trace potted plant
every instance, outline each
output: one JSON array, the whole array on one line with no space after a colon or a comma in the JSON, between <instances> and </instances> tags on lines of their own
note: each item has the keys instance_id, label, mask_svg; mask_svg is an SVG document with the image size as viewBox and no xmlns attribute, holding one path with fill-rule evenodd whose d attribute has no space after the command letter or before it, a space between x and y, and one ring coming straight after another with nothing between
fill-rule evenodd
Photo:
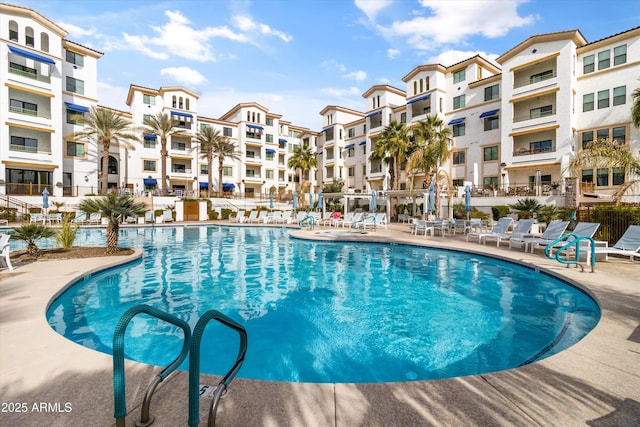
<instances>
[{"instance_id":1,"label":"potted plant","mask_svg":"<svg viewBox=\"0 0 640 427\"><path fill-rule=\"evenodd\" d=\"M558 193L558 189L560 185L559 182L553 181L555 182L552 182L550 186L551 186L551 194L553 195L557 195Z\"/></svg>"}]
</instances>

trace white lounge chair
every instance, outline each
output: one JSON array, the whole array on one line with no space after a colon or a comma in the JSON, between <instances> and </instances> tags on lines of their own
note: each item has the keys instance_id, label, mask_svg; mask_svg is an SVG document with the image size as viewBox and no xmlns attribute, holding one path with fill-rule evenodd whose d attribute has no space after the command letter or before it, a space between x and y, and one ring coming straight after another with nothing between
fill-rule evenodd
<instances>
[{"instance_id":1,"label":"white lounge chair","mask_svg":"<svg viewBox=\"0 0 640 427\"><path fill-rule=\"evenodd\" d=\"M258 217L259 211L255 210L251 210L253 211L250 211L249 216L241 218L240 222L243 223L251 223Z\"/></svg>"},{"instance_id":2,"label":"white lounge chair","mask_svg":"<svg viewBox=\"0 0 640 427\"><path fill-rule=\"evenodd\" d=\"M267 215L267 211L265 210L260 210L257 216L252 219L249 220L250 223L265 223L266 221Z\"/></svg>"},{"instance_id":3,"label":"white lounge chair","mask_svg":"<svg viewBox=\"0 0 640 427\"><path fill-rule=\"evenodd\" d=\"M44 223L45 219L44 215L40 213L33 213L31 214L30 215L30 223Z\"/></svg>"},{"instance_id":4,"label":"white lounge chair","mask_svg":"<svg viewBox=\"0 0 640 427\"><path fill-rule=\"evenodd\" d=\"M282 217L282 211L273 211L270 216L267 217L266 222L275 224L281 221Z\"/></svg>"},{"instance_id":5,"label":"white lounge chair","mask_svg":"<svg viewBox=\"0 0 640 427\"><path fill-rule=\"evenodd\" d=\"M346 217L342 220L340 225L344 228L348 226L350 227L355 223L359 222L362 218L364 213L360 212L355 212L351 218L350 220Z\"/></svg>"},{"instance_id":6,"label":"white lounge chair","mask_svg":"<svg viewBox=\"0 0 640 427\"><path fill-rule=\"evenodd\" d=\"M9 270L14 270L10 260L10 254L9 241L11 236L8 234L0 234L0 259L4 259L4 262Z\"/></svg>"},{"instance_id":7,"label":"white lounge chair","mask_svg":"<svg viewBox=\"0 0 640 427\"><path fill-rule=\"evenodd\" d=\"M62 222L62 213L58 213L49 214L46 218L46 222L47 222L50 224L61 224Z\"/></svg>"},{"instance_id":8,"label":"white lounge chair","mask_svg":"<svg viewBox=\"0 0 640 427\"><path fill-rule=\"evenodd\" d=\"M631 261L636 257L640 258L640 225L630 225L620 239L615 243L613 247L595 247L595 254L618 255L625 256L629 256Z\"/></svg>"},{"instance_id":9,"label":"white lounge chair","mask_svg":"<svg viewBox=\"0 0 640 427\"><path fill-rule=\"evenodd\" d=\"M281 216L280 221L282 224L286 224L290 222L292 217L292 212L290 211L284 211Z\"/></svg>"},{"instance_id":10,"label":"white lounge chair","mask_svg":"<svg viewBox=\"0 0 640 427\"><path fill-rule=\"evenodd\" d=\"M433 223L426 220L414 219L412 227L412 234L418 235L419 233L423 233L426 238L428 232L432 237L434 233Z\"/></svg>"},{"instance_id":11,"label":"white lounge chair","mask_svg":"<svg viewBox=\"0 0 640 427\"><path fill-rule=\"evenodd\" d=\"M521 248L524 246L524 251L527 252L531 247L531 254L534 250L534 246L540 244L545 246L559 238L565 231L569 224L569 221L553 220L548 225L543 234L539 237L514 237L509 240L509 247L510 249L514 247Z\"/></svg>"},{"instance_id":12,"label":"white lounge chair","mask_svg":"<svg viewBox=\"0 0 640 427\"><path fill-rule=\"evenodd\" d=\"M482 240L485 245L487 240L496 240L496 246L499 246L502 241L508 241L513 238L534 237L531 233L531 229L535 221L534 219L520 219L516 224L512 232L510 233L498 234L494 234L485 236Z\"/></svg>"},{"instance_id":13,"label":"white lounge chair","mask_svg":"<svg viewBox=\"0 0 640 427\"><path fill-rule=\"evenodd\" d=\"M155 215L153 211L146 211L145 214L145 223L154 223L155 219Z\"/></svg>"},{"instance_id":14,"label":"white lounge chair","mask_svg":"<svg viewBox=\"0 0 640 427\"><path fill-rule=\"evenodd\" d=\"M82 224L87 222L87 216L86 212L82 211L76 211L75 214L74 218L72 219L72 223L78 224Z\"/></svg>"},{"instance_id":15,"label":"white lounge chair","mask_svg":"<svg viewBox=\"0 0 640 427\"><path fill-rule=\"evenodd\" d=\"M553 255L553 249L557 249L578 238L585 237L593 238L601 223L583 222L579 222L571 232L564 235L566 238L562 240L549 249L549 254ZM587 239L580 239L580 246L587 246L587 253L589 257L590 255L589 251L591 242ZM575 251L575 247L571 246L568 250ZM544 245L545 247L554 242L550 242ZM533 245L532 250L538 245ZM589 261L588 257L587 261Z\"/></svg>"},{"instance_id":16,"label":"white lounge chair","mask_svg":"<svg viewBox=\"0 0 640 427\"><path fill-rule=\"evenodd\" d=\"M163 212L162 219L163 217L163 222L172 222L173 220L173 215L171 210L167 209L168 210L164 210Z\"/></svg>"},{"instance_id":17,"label":"white lounge chair","mask_svg":"<svg viewBox=\"0 0 640 427\"><path fill-rule=\"evenodd\" d=\"M101 214L98 212L93 212L95 213L91 213L87 221L90 224L100 224L101 222Z\"/></svg>"},{"instance_id":18,"label":"white lounge chair","mask_svg":"<svg viewBox=\"0 0 640 427\"><path fill-rule=\"evenodd\" d=\"M230 222L239 223L244 219L245 215L245 210L238 210L237 215L236 213L235 217L230 217L229 220Z\"/></svg>"},{"instance_id":19,"label":"white lounge chair","mask_svg":"<svg viewBox=\"0 0 640 427\"><path fill-rule=\"evenodd\" d=\"M344 221L351 221L355 213L353 212L348 212L347 214L342 217L337 217L334 215L330 224L330 226L337 227L342 225Z\"/></svg>"},{"instance_id":20,"label":"white lounge chair","mask_svg":"<svg viewBox=\"0 0 640 427\"><path fill-rule=\"evenodd\" d=\"M478 237L478 243L482 242L485 236L489 236L495 234L505 234L513 223L513 219L510 217L505 217L499 219L497 223L493 226L492 230L487 232L475 232L471 231L466 235L466 239L468 242L470 237Z\"/></svg>"},{"instance_id":21,"label":"white lounge chair","mask_svg":"<svg viewBox=\"0 0 640 427\"><path fill-rule=\"evenodd\" d=\"M358 223L354 223L354 228L365 229L369 229L367 228L375 229L379 226L382 226L386 228L386 213L377 213L375 214L370 214L366 216Z\"/></svg>"}]
</instances>

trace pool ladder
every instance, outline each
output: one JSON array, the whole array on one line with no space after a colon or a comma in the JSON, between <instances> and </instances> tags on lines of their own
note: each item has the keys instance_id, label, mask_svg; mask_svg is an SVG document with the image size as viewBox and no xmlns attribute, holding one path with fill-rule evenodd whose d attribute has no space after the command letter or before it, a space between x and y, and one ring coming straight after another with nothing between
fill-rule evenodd
<instances>
[{"instance_id":1,"label":"pool ladder","mask_svg":"<svg viewBox=\"0 0 640 427\"><path fill-rule=\"evenodd\" d=\"M569 233L560 237L546 246L544 250L545 256L550 259L555 259L562 264L566 264L568 268L571 265L575 265L581 268L581 271L585 271L583 265L579 263L580 255L581 242L585 240L589 242L590 253L587 256L587 261L591 266L591 271L593 274L596 260L595 257L595 243L593 238L586 236L579 236L572 233ZM571 260L560 256L563 252L572 248L574 246L575 258ZM558 248L554 255L550 255L554 246L564 241L568 242ZM567 241L570 237L572 240Z\"/></svg>"},{"instance_id":2,"label":"pool ladder","mask_svg":"<svg viewBox=\"0 0 640 427\"><path fill-rule=\"evenodd\" d=\"M307 215L306 217L301 220L300 220L299 224L302 228L307 222L309 225L309 230L313 230L315 226L315 223L316 219L314 215Z\"/></svg>"},{"instance_id":3,"label":"pool ladder","mask_svg":"<svg viewBox=\"0 0 640 427\"><path fill-rule=\"evenodd\" d=\"M136 427L146 427L153 423L155 418L150 415L150 409L151 399L157 386L170 374L189 356L189 383L188 387L189 405L188 423L190 427L196 426L200 423L199 410L200 345L205 328L211 320L215 320L236 331L240 337L239 351L234 364L216 387L209 411L208 422L209 427L215 426L216 413L219 402L231 382L243 364L247 348L247 334L245 328L230 318L216 310L209 310L199 319L192 333L188 323L170 314L144 304L140 304L129 309L121 317L114 332L113 345L114 410L114 416L116 420L116 427L125 427L126 410L126 393L124 369L124 334L129 323L137 314L144 313L177 326L183 330L184 340L180 354L172 362L153 378L145 394L141 410L141 420L136 422Z\"/></svg>"}]
</instances>

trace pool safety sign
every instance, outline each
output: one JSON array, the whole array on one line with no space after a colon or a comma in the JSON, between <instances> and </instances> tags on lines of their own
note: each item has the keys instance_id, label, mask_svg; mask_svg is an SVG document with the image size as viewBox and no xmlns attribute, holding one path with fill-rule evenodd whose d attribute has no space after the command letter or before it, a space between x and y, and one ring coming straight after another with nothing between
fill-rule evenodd
<instances>
[{"instance_id":1,"label":"pool safety sign","mask_svg":"<svg viewBox=\"0 0 640 427\"><path fill-rule=\"evenodd\" d=\"M212 399L215 391L215 387L210 385L204 385L200 384L199 389L199 393L200 397Z\"/></svg>"}]
</instances>

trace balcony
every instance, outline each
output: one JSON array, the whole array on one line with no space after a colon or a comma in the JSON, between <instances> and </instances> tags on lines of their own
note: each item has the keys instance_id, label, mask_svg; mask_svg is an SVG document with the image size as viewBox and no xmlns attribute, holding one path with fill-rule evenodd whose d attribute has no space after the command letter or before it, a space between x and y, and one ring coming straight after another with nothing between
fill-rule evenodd
<instances>
[{"instance_id":1,"label":"balcony","mask_svg":"<svg viewBox=\"0 0 640 427\"><path fill-rule=\"evenodd\" d=\"M46 83L51 83L51 77L46 75L38 74L36 70L21 66L21 65L10 62L9 64L8 71L9 73L13 74L30 79Z\"/></svg>"},{"instance_id":2,"label":"balcony","mask_svg":"<svg viewBox=\"0 0 640 427\"><path fill-rule=\"evenodd\" d=\"M515 157L543 154L547 153L551 153L556 151L556 145L551 145L553 146L535 147L527 148L523 147L517 148L513 151L512 155Z\"/></svg>"},{"instance_id":3,"label":"balcony","mask_svg":"<svg viewBox=\"0 0 640 427\"><path fill-rule=\"evenodd\" d=\"M51 114L49 113L40 112L36 110L20 107L14 106L10 106L8 111L15 113L32 117L36 117L46 119L51 119Z\"/></svg>"},{"instance_id":4,"label":"balcony","mask_svg":"<svg viewBox=\"0 0 640 427\"><path fill-rule=\"evenodd\" d=\"M15 151L24 153L45 154L51 155L51 147L44 147L39 145L35 146L30 145L10 144L8 149L11 151Z\"/></svg>"},{"instance_id":5,"label":"balcony","mask_svg":"<svg viewBox=\"0 0 640 427\"><path fill-rule=\"evenodd\" d=\"M514 80L514 84L513 88L515 89L520 88L553 79L557 77L557 72L554 70L551 70L534 75L524 77L520 76L516 76L516 80Z\"/></svg>"},{"instance_id":6,"label":"balcony","mask_svg":"<svg viewBox=\"0 0 640 427\"><path fill-rule=\"evenodd\" d=\"M547 106L543 107L531 109L527 114L522 114L515 116L513 121L514 123L537 119L539 118L553 116L556 114L556 110L554 106Z\"/></svg>"}]
</instances>

